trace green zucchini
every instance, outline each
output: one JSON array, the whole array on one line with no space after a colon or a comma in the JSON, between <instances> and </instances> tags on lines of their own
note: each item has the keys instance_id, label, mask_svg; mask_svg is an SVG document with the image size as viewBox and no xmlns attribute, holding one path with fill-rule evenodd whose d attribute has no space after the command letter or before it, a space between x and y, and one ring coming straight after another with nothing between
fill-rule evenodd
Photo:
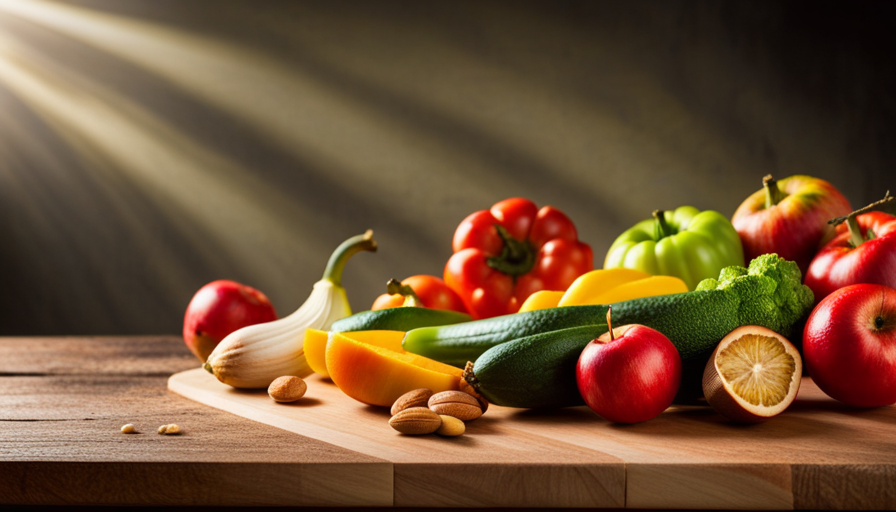
<instances>
[{"instance_id":1,"label":"green zucchini","mask_svg":"<svg viewBox=\"0 0 896 512\"><path fill-rule=\"evenodd\" d=\"M369 330L387 330L408 331L423 327L457 324L471 321L470 315L453 311L433 309L418 307L402 307L364 311L336 321L331 325L329 332L347 332Z\"/></svg>"},{"instance_id":2,"label":"green zucchini","mask_svg":"<svg viewBox=\"0 0 896 512\"><path fill-rule=\"evenodd\" d=\"M474 361L486 351L499 344L537 334L575 327L600 324L605 325L608 306L596 305L594 306L573 306L532 311L508 315L448 326L425 327L412 330L406 334L401 346L406 350L448 364L463 368L468 361ZM614 323L616 323L616 311L614 306Z\"/></svg>"},{"instance_id":3,"label":"green zucchini","mask_svg":"<svg viewBox=\"0 0 896 512\"><path fill-rule=\"evenodd\" d=\"M525 337L494 346L483 353L475 362L466 365L464 379L489 401L497 405L522 408L540 408L574 406L584 404L577 387L576 376L577 361L585 346L594 339L608 331L605 323L564 329Z\"/></svg>"}]
</instances>

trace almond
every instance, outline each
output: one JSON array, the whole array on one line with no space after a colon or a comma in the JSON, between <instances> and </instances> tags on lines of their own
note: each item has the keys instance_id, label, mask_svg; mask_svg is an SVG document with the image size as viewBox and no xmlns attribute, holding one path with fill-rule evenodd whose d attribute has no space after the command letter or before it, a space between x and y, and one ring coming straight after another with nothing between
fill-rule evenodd
<instances>
[{"instance_id":1,"label":"almond","mask_svg":"<svg viewBox=\"0 0 896 512\"><path fill-rule=\"evenodd\" d=\"M481 416L483 412L479 402L474 396L462 391L445 391L433 395L428 402L429 409L438 414L452 416L463 421L468 421L473 420Z\"/></svg>"},{"instance_id":2,"label":"almond","mask_svg":"<svg viewBox=\"0 0 896 512\"><path fill-rule=\"evenodd\" d=\"M268 387L268 394L275 402L282 403L294 402L306 394L307 387L306 383L300 378L295 376L281 376L274 380Z\"/></svg>"},{"instance_id":3,"label":"almond","mask_svg":"<svg viewBox=\"0 0 896 512\"><path fill-rule=\"evenodd\" d=\"M427 388L421 388L406 393L397 399L392 406L391 411L392 417L401 411L413 407L427 407L428 400L433 395L433 391Z\"/></svg>"},{"instance_id":4,"label":"almond","mask_svg":"<svg viewBox=\"0 0 896 512\"><path fill-rule=\"evenodd\" d=\"M455 437L464 434L465 430L465 424L460 420L452 416L444 415L440 415L442 422L440 427L436 430L436 434L449 437Z\"/></svg>"},{"instance_id":5,"label":"almond","mask_svg":"<svg viewBox=\"0 0 896 512\"><path fill-rule=\"evenodd\" d=\"M415 435L430 434L438 430L442 423L441 417L434 412L424 407L412 407L399 412L388 421L392 428L404 434Z\"/></svg>"}]
</instances>

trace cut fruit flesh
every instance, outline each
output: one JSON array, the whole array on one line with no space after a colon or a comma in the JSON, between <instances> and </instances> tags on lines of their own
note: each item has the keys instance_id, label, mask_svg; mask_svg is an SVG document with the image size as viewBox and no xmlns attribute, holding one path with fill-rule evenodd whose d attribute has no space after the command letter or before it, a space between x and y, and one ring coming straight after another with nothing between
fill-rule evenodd
<instances>
[{"instance_id":1,"label":"cut fruit flesh","mask_svg":"<svg viewBox=\"0 0 896 512\"><path fill-rule=\"evenodd\" d=\"M795 398L798 390L802 371L802 363L798 352L792 344L780 335L766 328L755 326L745 326L734 330L725 337L715 350L704 372L703 388L708 402L721 414L735 421L758 422L778 414L787 408Z\"/></svg>"},{"instance_id":2,"label":"cut fruit flesh","mask_svg":"<svg viewBox=\"0 0 896 512\"><path fill-rule=\"evenodd\" d=\"M327 343L334 333L312 329L308 329L305 334L304 349L306 360L313 371L324 377L328 377L329 373L327 369L325 356ZM358 331L341 333L345 336L357 341L386 348L399 352L405 352L401 347L401 342L406 332L401 331L378 330Z\"/></svg>"},{"instance_id":3,"label":"cut fruit flesh","mask_svg":"<svg viewBox=\"0 0 896 512\"><path fill-rule=\"evenodd\" d=\"M415 389L427 388L436 393L443 391L457 390L462 379L463 370L408 352L398 351L349 338L352 333L332 333L326 347L326 366L332 381L347 395L366 404L389 407L403 394Z\"/></svg>"}]
</instances>

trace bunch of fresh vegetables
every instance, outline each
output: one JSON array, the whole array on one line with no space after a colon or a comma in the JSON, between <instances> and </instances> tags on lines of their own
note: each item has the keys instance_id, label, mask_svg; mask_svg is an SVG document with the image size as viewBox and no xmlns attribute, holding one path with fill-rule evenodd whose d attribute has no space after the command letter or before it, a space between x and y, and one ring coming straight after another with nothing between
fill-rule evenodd
<instances>
[{"instance_id":1,"label":"bunch of fresh vegetables","mask_svg":"<svg viewBox=\"0 0 896 512\"><path fill-rule=\"evenodd\" d=\"M205 366L224 382L237 387L263 387L282 374L304 376L312 371L328 377L348 395L367 404L389 406L408 391L425 388L434 392L460 390L502 406L536 408L586 404L611 422L638 422L657 416L673 399L694 404L704 397L723 416L740 422L760 422L785 410L796 397L802 372L802 355L787 338L801 334L808 369L825 392L852 405L871 406L896 402L896 352L875 348L896 341L896 217L873 211L891 198L852 213L848 202L830 183L802 175L776 181L767 175L760 190L744 201L732 218L687 206L660 212L621 234L607 252L603 269L592 270L592 248L579 240L574 224L561 210L519 198L508 199L465 217L456 230L443 277L420 275L392 281L370 310L352 315L340 283L342 269L352 253L377 247L370 233L349 239L337 249L307 303L287 318L242 328L229 334L207 359ZM847 357L842 350L856 335L865 340L863 357ZM844 371L865 387L842 387ZM188 345L195 346L198 329L184 329ZM875 313L867 313L876 293L882 305ZM201 324L201 313L187 313L192 326ZM835 229L826 222L839 215L841 225ZM797 329L810 317L804 335ZM810 270L803 285L801 268Z\"/></svg>"}]
</instances>

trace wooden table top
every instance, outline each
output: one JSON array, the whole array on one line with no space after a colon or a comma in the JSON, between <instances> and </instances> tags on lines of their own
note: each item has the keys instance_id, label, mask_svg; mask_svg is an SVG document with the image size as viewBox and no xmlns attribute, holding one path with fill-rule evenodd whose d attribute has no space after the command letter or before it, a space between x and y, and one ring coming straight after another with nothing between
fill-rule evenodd
<instances>
[{"instance_id":1,"label":"wooden table top","mask_svg":"<svg viewBox=\"0 0 896 512\"><path fill-rule=\"evenodd\" d=\"M781 491L775 508L895 509L896 501L896 407L856 412L824 397L807 378L793 412L755 428L723 424L710 409L666 413L661 418L631 427L615 427L599 420L585 408L566 409L553 415L491 407L486 421L471 424L465 444L415 439L394 442L395 432L371 433L371 428L389 419L379 411L346 401L354 416L333 416L333 427L327 425L327 406L312 408L277 422L278 405L250 394L230 396L252 410L234 414L189 399L168 390L170 376L199 366L178 336L116 337L0 338L0 505L109 505L390 507L419 505L466 506L519 506L524 503L542 507L556 506L661 507L664 502L625 500L641 490L660 491L673 506L697 491L681 483L720 477L735 486L725 492L743 493L746 500L762 484ZM309 395L315 385L323 405L346 398L331 384L310 380ZM185 432L177 436L157 435L158 426L176 422ZM200 374L187 372L185 385L212 386ZM544 489L561 489L560 499L537 499ZM119 428L126 423L137 425L138 435L123 435ZM525 466L523 473L501 465L499 460ZM361 436L352 430L352 417L366 429ZM425 489L416 487L429 477L439 485ZM467 497L455 491L466 487L480 494ZM737 463L718 464L734 452ZM320 433L332 429L333 441Z\"/></svg>"}]
</instances>

